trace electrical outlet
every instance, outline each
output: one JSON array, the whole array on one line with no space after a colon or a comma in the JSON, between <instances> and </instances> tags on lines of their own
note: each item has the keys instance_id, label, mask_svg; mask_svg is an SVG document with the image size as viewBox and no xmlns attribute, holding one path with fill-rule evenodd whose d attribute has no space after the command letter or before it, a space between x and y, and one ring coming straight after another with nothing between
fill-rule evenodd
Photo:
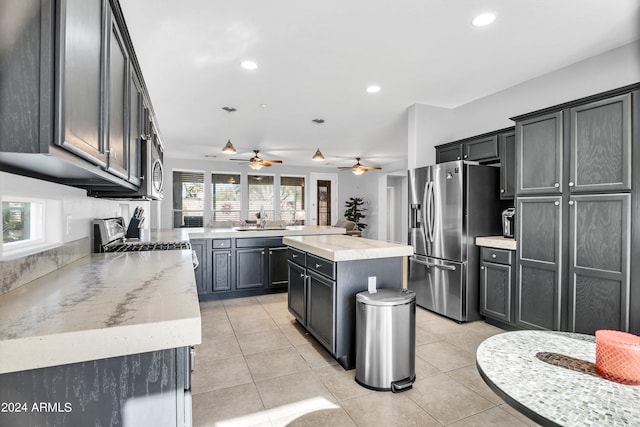
<instances>
[{"instance_id":1,"label":"electrical outlet","mask_svg":"<svg viewBox=\"0 0 640 427\"><path fill-rule=\"evenodd\" d=\"M368 277L368 292L371 293L375 293L377 292L376 285L376 276L370 276L372 277Z\"/></svg>"}]
</instances>

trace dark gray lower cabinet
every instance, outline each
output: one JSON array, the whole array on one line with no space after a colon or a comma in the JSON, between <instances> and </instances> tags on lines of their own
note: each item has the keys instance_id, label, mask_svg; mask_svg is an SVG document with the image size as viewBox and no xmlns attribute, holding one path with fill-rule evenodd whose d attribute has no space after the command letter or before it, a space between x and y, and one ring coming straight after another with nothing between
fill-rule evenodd
<instances>
[{"instance_id":1,"label":"dark gray lower cabinet","mask_svg":"<svg viewBox=\"0 0 640 427\"><path fill-rule=\"evenodd\" d=\"M308 285L307 328L326 349L335 354L335 314L336 282L309 269L308 274Z\"/></svg>"},{"instance_id":2,"label":"dark gray lower cabinet","mask_svg":"<svg viewBox=\"0 0 640 427\"><path fill-rule=\"evenodd\" d=\"M281 287L286 287L288 280L288 267L287 248L285 247L268 248L268 269L269 275L268 286L276 288Z\"/></svg>"},{"instance_id":3,"label":"dark gray lower cabinet","mask_svg":"<svg viewBox=\"0 0 640 427\"><path fill-rule=\"evenodd\" d=\"M569 320L568 329L575 332L592 334L599 329L629 330L629 299L630 283L629 279L630 265L629 247L631 215L629 194L600 194L598 195L575 195L570 197L569 206L570 213L569 282Z\"/></svg>"},{"instance_id":4,"label":"dark gray lower cabinet","mask_svg":"<svg viewBox=\"0 0 640 427\"><path fill-rule=\"evenodd\" d=\"M197 290L199 294L203 294L211 291L207 287L208 280L206 280L205 275L208 270L207 265L207 241L203 239L193 239L190 241L192 249L195 253L198 259L199 265L194 271Z\"/></svg>"},{"instance_id":5,"label":"dark gray lower cabinet","mask_svg":"<svg viewBox=\"0 0 640 427\"><path fill-rule=\"evenodd\" d=\"M189 347L184 347L43 368L0 375L0 426L94 426L103 425L138 426L191 426L190 370Z\"/></svg>"},{"instance_id":6,"label":"dark gray lower cabinet","mask_svg":"<svg viewBox=\"0 0 640 427\"><path fill-rule=\"evenodd\" d=\"M264 286L264 262L265 248L251 248L249 249L236 249L236 289L260 288Z\"/></svg>"},{"instance_id":7,"label":"dark gray lower cabinet","mask_svg":"<svg viewBox=\"0 0 640 427\"><path fill-rule=\"evenodd\" d=\"M401 288L403 275L402 257L334 262L293 248L289 248L288 308L302 326L346 369L352 369L355 365L355 293L368 290L368 277L376 277L377 288Z\"/></svg>"},{"instance_id":8,"label":"dark gray lower cabinet","mask_svg":"<svg viewBox=\"0 0 640 427\"><path fill-rule=\"evenodd\" d=\"M512 251L499 249L488 248L482 247L481 252L480 299L480 313L486 317L509 324L513 322L512 297L513 299L513 284Z\"/></svg>"},{"instance_id":9,"label":"dark gray lower cabinet","mask_svg":"<svg viewBox=\"0 0 640 427\"><path fill-rule=\"evenodd\" d=\"M232 264L233 258L231 249L216 249L212 251L211 264L211 276L212 290L213 292L224 291L230 291L232 288L232 275L233 269Z\"/></svg>"},{"instance_id":10,"label":"dark gray lower cabinet","mask_svg":"<svg viewBox=\"0 0 640 427\"><path fill-rule=\"evenodd\" d=\"M515 324L523 328L561 330L561 300L562 232L561 228L562 212L561 196L548 196L546 197L518 197L517 204L516 239L518 243L518 268L516 292Z\"/></svg>"}]
</instances>

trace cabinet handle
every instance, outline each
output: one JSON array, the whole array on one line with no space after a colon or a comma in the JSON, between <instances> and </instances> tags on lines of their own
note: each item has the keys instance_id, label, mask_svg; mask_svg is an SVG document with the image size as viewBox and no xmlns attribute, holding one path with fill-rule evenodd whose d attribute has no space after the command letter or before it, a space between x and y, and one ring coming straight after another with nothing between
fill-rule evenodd
<instances>
[{"instance_id":1,"label":"cabinet handle","mask_svg":"<svg viewBox=\"0 0 640 427\"><path fill-rule=\"evenodd\" d=\"M230 254L229 252L228 257L231 257L231 253Z\"/></svg>"},{"instance_id":2,"label":"cabinet handle","mask_svg":"<svg viewBox=\"0 0 640 427\"><path fill-rule=\"evenodd\" d=\"M266 252L262 251L261 254L264 255L265 253Z\"/></svg>"},{"instance_id":3,"label":"cabinet handle","mask_svg":"<svg viewBox=\"0 0 640 427\"><path fill-rule=\"evenodd\" d=\"M468 156L469 155L464 155L465 160Z\"/></svg>"},{"instance_id":4,"label":"cabinet handle","mask_svg":"<svg viewBox=\"0 0 640 427\"><path fill-rule=\"evenodd\" d=\"M560 184L559 183L555 183L554 186L555 188L559 188Z\"/></svg>"},{"instance_id":5,"label":"cabinet handle","mask_svg":"<svg viewBox=\"0 0 640 427\"><path fill-rule=\"evenodd\" d=\"M494 254L491 254L491 256L493 259L497 258L497 256L494 252Z\"/></svg>"},{"instance_id":6,"label":"cabinet handle","mask_svg":"<svg viewBox=\"0 0 640 427\"><path fill-rule=\"evenodd\" d=\"M569 187L573 187L574 186L574 182L571 181L568 183Z\"/></svg>"},{"instance_id":7,"label":"cabinet handle","mask_svg":"<svg viewBox=\"0 0 640 427\"><path fill-rule=\"evenodd\" d=\"M462 159L458 156L457 159L458 160Z\"/></svg>"},{"instance_id":8,"label":"cabinet handle","mask_svg":"<svg viewBox=\"0 0 640 427\"><path fill-rule=\"evenodd\" d=\"M575 205L574 204L574 201L569 201L568 205L569 204L571 206Z\"/></svg>"},{"instance_id":9,"label":"cabinet handle","mask_svg":"<svg viewBox=\"0 0 640 427\"><path fill-rule=\"evenodd\" d=\"M321 265L319 264L315 264L315 268L317 269L321 267Z\"/></svg>"},{"instance_id":10,"label":"cabinet handle","mask_svg":"<svg viewBox=\"0 0 640 427\"><path fill-rule=\"evenodd\" d=\"M304 273L300 273L300 277L303 278L305 278L305 274Z\"/></svg>"},{"instance_id":11,"label":"cabinet handle","mask_svg":"<svg viewBox=\"0 0 640 427\"><path fill-rule=\"evenodd\" d=\"M555 201L554 204L555 206L559 206L560 202L559 204L559 201Z\"/></svg>"},{"instance_id":12,"label":"cabinet handle","mask_svg":"<svg viewBox=\"0 0 640 427\"><path fill-rule=\"evenodd\" d=\"M273 251L270 250L269 253L271 256L273 253Z\"/></svg>"},{"instance_id":13,"label":"cabinet handle","mask_svg":"<svg viewBox=\"0 0 640 427\"><path fill-rule=\"evenodd\" d=\"M505 192L505 189L501 189L500 192L503 193Z\"/></svg>"},{"instance_id":14,"label":"cabinet handle","mask_svg":"<svg viewBox=\"0 0 640 427\"><path fill-rule=\"evenodd\" d=\"M483 270L486 268L483 266L481 266L480 269Z\"/></svg>"},{"instance_id":15,"label":"cabinet handle","mask_svg":"<svg viewBox=\"0 0 640 427\"><path fill-rule=\"evenodd\" d=\"M299 256L296 254L292 254L292 258L296 258Z\"/></svg>"}]
</instances>

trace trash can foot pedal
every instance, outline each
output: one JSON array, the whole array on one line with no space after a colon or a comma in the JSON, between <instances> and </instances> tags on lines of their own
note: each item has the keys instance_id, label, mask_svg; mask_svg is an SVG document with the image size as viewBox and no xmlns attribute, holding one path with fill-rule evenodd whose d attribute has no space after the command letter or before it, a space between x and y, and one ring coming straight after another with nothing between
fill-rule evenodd
<instances>
[{"instance_id":1,"label":"trash can foot pedal","mask_svg":"<svg viewBox=\"0 0 640 427\"><path fill-rule=\"evenodd\" d=\"M391 382L391 390L393 393L397 393L401 392L406 391L412 388L412 385L415 380L415 376L414 378L407 378L402 380Z\"/></svg>"}]
</instances>

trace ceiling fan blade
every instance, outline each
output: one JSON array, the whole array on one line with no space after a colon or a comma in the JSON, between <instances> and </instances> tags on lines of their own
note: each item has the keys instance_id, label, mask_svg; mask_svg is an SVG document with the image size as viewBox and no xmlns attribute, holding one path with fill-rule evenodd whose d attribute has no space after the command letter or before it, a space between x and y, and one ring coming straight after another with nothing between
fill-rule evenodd
<instances>
[{"instance_id":1,"label":"ceiling fan blade","mask_svg":"<svg viewBox=\"0 0 640 427\"><path fill-rule=\"evenodd\" d=\"M238 159L237 159L232 158L228 160L237 161L249 162L251 160L245 159Z\"/></svg>"},{"instance_id":2,"label":"ceiling fan blade","mask_svg":"<svg viewBox=\"0 0 640 427\"><path fill-rule=\"evenodd\" d=\"M267 160L268 159L263 159L263 162L276 163L282 163L282 160L269 159Z\"/></svg>"},{"instance_id":3,"label":"ceiling fan blade","mask_svg":"<svg viewBox=\"0 0 640 427\"><path fill-rule=\"evenodd\" d=\"M347 166L345 167L338 167L339 170L346 170L353 169L353 167L351 166Z\"/></svg>"},{"instance_id":4,"label":"ceiling fan blade","mask_svg":"<svg viewBox=\"0 0 640 427\"><path fill-rule=\"evenodd\" d=\"M362 168L368 170L382 170L382 168L381 167L369 166L359 166Z\"/></svg>"}]
</instances>

